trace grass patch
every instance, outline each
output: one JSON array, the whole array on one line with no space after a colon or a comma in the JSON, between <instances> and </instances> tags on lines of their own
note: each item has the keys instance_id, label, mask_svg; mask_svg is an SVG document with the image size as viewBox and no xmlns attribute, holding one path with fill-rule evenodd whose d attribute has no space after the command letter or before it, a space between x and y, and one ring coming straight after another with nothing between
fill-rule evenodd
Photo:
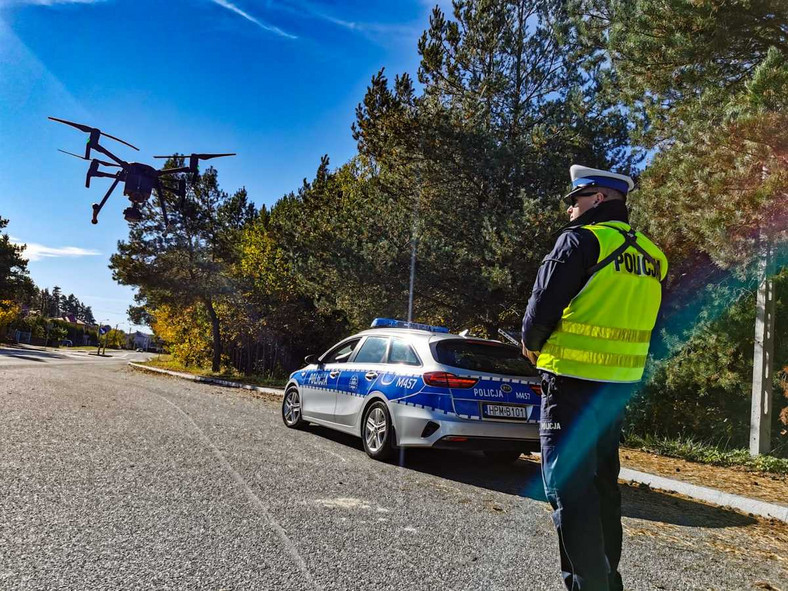
<instances>
[{"instance_id":1,"label":"grass patch","mask_svg":"<svg viewBox=\"0 0 788 591\"><path fill-rule=\"evenodd\" d=\"M174 371L188 373L205 377L209 377L258 386L283 388L287 381L286 377L267 375L244 375L231 368L225 369L219 372L214 372L206 368L191 366L186 366L179 361L175 359L170 355L158 355L150 360L138 364Z\"/></svg>"},{"instance_id":2,"label":"grass patch","mask_svg":"<svg viewBox=\"0 0 788 591\"><path fill-rule=\"evenodd\" d=\"M71 350L84 351L96 351L98 346L90 345L87 346L74 346L68 347L62 346L58 348L65 351ZM108 350L117 350L110 347L108 347Z\"/></svg>"},{"instance_id":3,"label":"grass patch","mask_svg":"<svg viewBox=\"0 0 788 591\"><path fill-rule=\"evenodd\" d=\"M648 452L705 464L727 467L740 467L751 471L781 474L788 474L788 459L767 455L751 457L747 449L725 449L711 443L688 437L671 438L628 434L625 440L625 445Z\"/></svg>"}]
</instances>

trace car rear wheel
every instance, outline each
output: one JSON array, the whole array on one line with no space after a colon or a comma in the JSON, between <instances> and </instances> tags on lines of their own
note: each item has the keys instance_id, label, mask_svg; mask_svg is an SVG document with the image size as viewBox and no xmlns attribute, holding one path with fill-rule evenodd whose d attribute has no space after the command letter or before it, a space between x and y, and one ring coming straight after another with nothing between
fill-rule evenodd
<instances>
[{"instance_id":1,"label":"car rear wheel","mask_svg":"<svg viewBox=\"0 0 788 591\"><path fill-rule=\"evenodd\" d=\"M364 448L369 457L378 460L387 460L392 458L394 454L394 431L388 408L381 400L372 403L365 412L362 423L362 437Z\"/></svg>"},{"instance_id":2,"label":"car rear wheel","mask_svg":"<svg viewBox=\"0 0 788 591\"><path fill-rule=\"evenodd\" d=\"M496 465L502 465L511 464L518 460L522 452L518 450L484 450L483 453L489 462Z\"/></svg>"},{"instance_id":3,"label":"car rear wheel","mask_svg":"<svg viewBox=\"0 0 788 591\"><path fill-rule=\"evenodd\" d=\"M296 388L291 388L285 392L282 407L282 416L284 424L290 428L304 428L307 423L303 420L300 394Z\"/></svg>"}]
</instances>

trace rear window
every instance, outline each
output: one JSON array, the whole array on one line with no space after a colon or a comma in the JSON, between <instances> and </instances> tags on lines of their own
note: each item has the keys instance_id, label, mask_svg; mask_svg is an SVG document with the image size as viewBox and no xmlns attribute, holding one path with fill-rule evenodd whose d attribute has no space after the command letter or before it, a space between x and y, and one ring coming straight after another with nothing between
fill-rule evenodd
<instances>
[{"instance_id":1,"label":"rear window","mask_svg":"<svg viewBox=\"0 0 788 591\"><path fill-rule=\"evenodd\" d=\"M536 376L537 372L532 364L522 356L520 350L510 345L470 341L457 339L458 340L442 340L434 343L432 348L434 357L438 363L466 370L489 373L496 373L515 376Z\"/></svg>"},{"instance_id":2,"label":"rear window","mask_svg":"<svg viewBox=\"0 0 788 591\"><path fill-rule=\"evenodd\" d=\"M394 338L391 342L388 359L388 363L395 364L401 364L418 366L421 365L419 358L410 346L404 340Z\"/></svg>"}]
</instances>

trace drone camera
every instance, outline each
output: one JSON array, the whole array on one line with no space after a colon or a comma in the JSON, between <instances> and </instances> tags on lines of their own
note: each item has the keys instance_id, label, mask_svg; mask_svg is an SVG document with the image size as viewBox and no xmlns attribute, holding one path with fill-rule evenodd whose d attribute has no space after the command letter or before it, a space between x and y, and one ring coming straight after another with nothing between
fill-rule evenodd
<instances>
[{"instance_id":1,"label":"drone camera","mask_svg":"<svg viewBox=\"0 0 788 591\"><path fill-rule=\"evenodd\" d=\"M130 172L127 176L124 189L124 193L133 204L140 204L148 200L154 187L155 180L144 174L137 174Z\"/></svg>"},{"instance_id":2,"label":"drone camera","mask_svg":"<svg viewBox=\"0 0 788 591\"><path fill-rule=\"evenodd\" d=\"M140 204L146 201L150 196L150 194L145 194L138 191L134 191L128 195L129 200L133 203Z\"/></svg>"},{"instance_id":3,"label":"drone camera","mask_svg":"<svg viewBox=\"0 0 788 591\"><path fill-rule=\"evenodd\" d=\"M138 222L142 220L142 215L140 211L134 206L125 209L123 213L124 219L128 222Z\"/></svg>"}]
</instances>

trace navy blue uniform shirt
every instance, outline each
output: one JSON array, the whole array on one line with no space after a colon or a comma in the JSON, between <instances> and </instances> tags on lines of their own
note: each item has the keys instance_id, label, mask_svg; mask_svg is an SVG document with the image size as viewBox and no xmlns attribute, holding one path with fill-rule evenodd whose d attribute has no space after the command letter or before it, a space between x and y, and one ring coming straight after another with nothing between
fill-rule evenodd
<instances>
[{"instance_id":1,"label":"navy blue uniform shirt","mask_svg":"<svg viewBox=\"0 0 788 591\"><path fill-rule=\"evenodd\" d=\"M560 320L564 310L570 302L583 288L590 277L587 271L597 263L599 255L599 244L592 232L581 227L588 224L609 221L617 221L628 222L629 218L625 203L619 200L605 201L562 228L553 249L543 260L538 271L522 324L522 341L530 351L540 351Z\"/></svg>"}]
</instances>

